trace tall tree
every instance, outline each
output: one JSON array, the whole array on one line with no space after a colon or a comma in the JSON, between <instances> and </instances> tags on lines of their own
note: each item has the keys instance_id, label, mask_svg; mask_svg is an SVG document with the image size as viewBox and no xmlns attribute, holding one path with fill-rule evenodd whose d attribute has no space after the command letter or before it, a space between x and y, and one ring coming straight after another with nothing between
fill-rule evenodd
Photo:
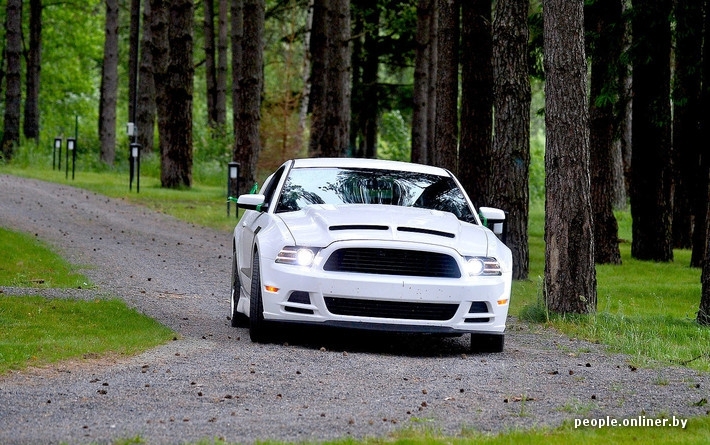
<instances>
[{"instance_id":1,"label":"tall tree","mask_svg":"<svg viewBox=\"0 0 710 445\"><path fill-rule=\"evenodd\" d=\"M265 10L265 0L243 0L242 11L243 37L241 41L241 60L239 64L239 72L236 113L235 122L235 132L236 138L233 155L235 160L240 163L241 175L247 185L256 182L256 166L261 147L260 139L261 99L261 94L263 82L263 49Z\"/></svg>"},{"instance_id":2,"label":"tall tree","mask_svg":"<svg viewBox=\"0 0 710 445\"><path fill-rule=\"evenodd\" d=\"M690 248L693 244L693 228L696 220L699 224L699 232L704 233L705 195L697 192L702 181L700 169L701 144L696 143L700 140L700 119L703 112L700 106L703 14L702 2L695 0L675 0L675 44L672 94L673 104L673 225L673 245L677 248Z\"/></svg>"},{"instance_id":3,"label":"tall tree","mask_svg":"<svg viewBox=\"0 0 710 445\"><path fill-rule=\"evenodd\" d=\"M456 174L458 173L458 91L460 18L460 5L459 0L438 0L437 65L436 93L435 144L430 160L435 165L446 168Z\"/></svg>"},{"instance_id":4,"label":"tall tree","mask_svg":"<svg viewBox=\"0 0 710 445\"><path fill-rule=\"evenodd\" d=\"M106 12L104 52L103 59L99 110L99 122L98 129L101 147L100 152L101 161L112 166L115 160L116 138L116 111L118 95L118 66L119 38L118 34L119 18L119 7L118 0L105 0Z\"/></svg>"},{"instance_id":5,"label":"tall tree","mask_svg":"<svg viewBox=\"0 0 710 445\"><path fill-rule=\"evenodd\" d=\"M545 92L545 120L547 131L545 162L546 172L546 203L545 236L546 250L544 295L549 310L561 313L587 313L596 310L596 286L589 167L590 159L587 96L587 75L585 55L583 13L584 0L547 0L544 6L544 62L546 75Z\"/></svg>"},{"instance_id":6,"label":"tall tree","mask_svg":"<svg viewBox=\"0 0 710 445\"><path fill-rule=\"evenodd\" d=\"M128 118L129 122L136 123L137 111L137 102L139 70L140 44L140 24L141 10L140 8L141 0L130 0L130 15L129 36L128 79L129 77L128 88Z\"/></svg>"},{"instance_id":7,"label":"tall tree","mask_svg":"<svg viewBox=\"0 0 710 445\"><path fill-rule=\"evenodd\" d=\"M314 157L330 156L335 157L343 157L348 153L350 114L350 77L351 73L350 56L350 0L315 0L314 5L313 26L311 35L312 65L312 88L310 97L312 108L311 138L309 144L309 156Z\"/></svg>"},{"instance_id":8,"label":"tall tree","mask_svg":"<svg viewBox=\"0 0 710 445\"><path fill-rule=\"evenodd\" d=\"M430 130L428 124L428 109L430 105L429 99L430 69L432 54L432 48L431 23L434 19L433 14L434 10L433 5L436 0L418 0L417 9L416 52L415 59L412 128L412 136L411 161L418 163L428 163L428 134Z\"/></svg>"},{"instance_id":9,"label":"tall tree","mask_svg":"<svg viewBox=\"0 0 710 445\"><path fill-rule=\"evenodd\" d=\"M153 72L153 60L151 48L152 37L151 28L151 19L150 0L143 0L143 15L142 34L140 48L139 70L137 92L138 96L136 114L136 121L138 132L138 142L141 146L141 152L147 154L153 152L154 142L154 136L156 113L156 93Z\"/></svg>"},{"instance_id":10,"label":"tall tree","mask_svg":"<svg viewBox=\"0 0 710 445\"><path fill-rule=\"evenodd\" d=\"M706 145L701 147L697 190L694 195L695 229L693 235L693 246L691 260L691 267L702 267L707 253L707 235L703 229L710 221L706 221L707 212L703 213L702 209L710 203L710 192L708 192L710 165L710 151ZM710 45L704 43L702 53L700 103L700 109L707 110L710 105ZM699 140L707 141L710 136L710 117L708 113L700 113L699 132ZM703 42L710 42L710 14L706 13L703 28ZM703 0L704 8L706 12L710 11L710 0ZM710 302L705 303L710 307Z\"/></svg>"},{"instance_id":11,"label":"tall tree","mask_svg":"<svg viewBox=\"0 0 710 445\"><path fill-rule=\"evenodd\" d=\"M193 0L151 0L151 15L153 16L151 28L153 40L152 49L160 141L161 165L161 186L167 188L190 187L192 182L192 110L194 69L192 61L193 40L192 36L193 24Z\"/></svg>"},{"instance_id":12,"label":"tall tree","mask_svg":"<svg viewBox=\"0 0 710 445\"><path fill-rule=\"evenodd\" d=\"M492 0L462 1L462 23L461 52L466 55L461 62L462 79L461 106L461 126L458 177L476 205L492 205L490 201L489 182L491 169L490 162L492 157L493 97L493 86L494 80L492 58L493 47L492 26ZM521 56L525 62L525 51Z\"/></svg>"},{"instance_id":13,"label":"tall tree","mask_svg":"<svg viewBox=\"0 0 710 445\"><path fill-rule=\"evenodd\" d=\"M632 29L634 46L633 61L632 161L631 170L632 256L638 260L669 261L673 259L671 226L672 222L671 132L670 87L670 65L671 43L670 17L672 10L672 0L633 0Z\"/></svg>"},{"instance_id":14,"label":"tall tree","mask_svg":"<svg viewBox=\"0 0 710 445\"><path fill-rule=\"evenodd\" d=\"M38 140L40 133L40 122L39 99L42 41L42 4L41 0L30 0L29 41L29 46L26 63L27 68L26 73L26 97L25 101L23 131L26 138Z\"/></svg>"},{"instance_id":15,"label":"tall tree","mask_svg":"<svg viewBox=\"0 0 710 445\"><path fill-rule=\"evenodd\" d=\"M225 127L227 115L226 109L227 105L227 88L228 66L229 32L228 17L229 5L229 0L218 0L218 26L217 49L217 72L216 83L215 114L216 124L220 127Z\"/></svg>"},{"instance_id":16,"label":"tall tree","mask_svg":"<svg viewBox=\"0 0 710 445\"><path fill-rule=\"evenodd\" d=\"M590 142L591 194L594 219L594 242L595 262L601 264L621 264L621 259L618 241L618 225L613 211L614 189L614 168L616 149L615 140L617 136L617 110L620 73L621 45L623 38L622 15L622 2L618 0L597 0L586 5L585 16L589 33L591 64L590 97Z\"/></svg>"},{"instance_id":17,"label":"tall tree","mask_svg":"<svg viewBox=\"0 0 710 445\"><path fill-rule=\"evenodd\" d=\"M22 0L8 0L6 6L6 21L5 25L6 31L5 35L6 43L6 85L3 139L0 148L0 158L8 161L12 158L15 147L19 144L20 138L21 92L21 64L22 42Z\"/></svg>"},{"instance_id":18,"label":"tall tree","mask_svg":"<svg viewBox=\"0 0 710 445\"><path fill-rule=\"evenodd\" d=\"M489 174L491 191L489 195L490 204L507 210L509 222L507 243L513 252L513 275L515 279L527 279L529 271L528 230L529 202L530 128L530 114L531 94L527 59L529 34L527 24L529 0L499 0L493 27L493 47L495 128L494 132L493 149L490 155L491 169Z\"/></svg>"},{"instance_id":19,"label":"tall tree","mask_svg":"<svg viewBox=\"0 0 710 445\"><path fill-rule=\"evenodd\" d=\"M217 77L215 45L214 5L214 0L204 0L203 4L204 8L204 18L203 22L205 63L205 73L207 100L207 121L209 126L216 127L217 123L217 113L216 109L217 95Z\"/></svg>"},{"instance_id":20,"label":"tall tree","mask_svg":"<svg viewBox=\"0 0 710 445\"><path fill-rule=\"evenodd\" d=\"M708 160L708 151L706 147L702 154L701 168L703 172L701 176L700 187L705 195L705 203L706 209L703 227L696 224L696 233L704 231L703 243L705 248L698 248L697 244L700 237L695 237L694 242L693 257L702 251L703 264L701 280L702 286L700 304L696 319L699 324L710 327L710 248L708 244L710 240L710 170ZM706 44L703 46L702 61L702 85L700 97L700 108L707 110L710 105L710 45ZM700 121L700 132L701 140L707 141L710 136L710 116L706 113L702 113ZM704 0L704 7L706 12L703 29L703 37L705 42L710 42L710 14L707 13L710 7L710 0Z\"/></svg>"},{"instance_id":21,"label":"tall tree","mask_svg":"<svg viewBox=\"0 0 710 445\"><path fill-rule=\"evenodd\" d=\"M379 48L380 10L377 0L357 0L357 5L354 28L355 37L352 52L352 120L350 136L350 145L353 149L356 157L374 158L376 154L379 108L378 74L379 64Z\"/></svg>"}]
</instances>

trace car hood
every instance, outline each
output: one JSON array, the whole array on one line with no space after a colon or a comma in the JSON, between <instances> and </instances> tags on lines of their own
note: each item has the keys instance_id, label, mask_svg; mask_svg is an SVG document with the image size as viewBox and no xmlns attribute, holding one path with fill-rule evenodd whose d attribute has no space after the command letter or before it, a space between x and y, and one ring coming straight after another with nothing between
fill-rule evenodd
<instances>
[{"instance_id":1,"label":"car hood","mask_svg":"<svg viewBox=\"0 0 710 445\"><path fill-rule=\"evenodd\" d=\"M452 247L463 255L488 255L490 237L496 237L490 231L479 225L466 223L459 220L452 213L417 208L370 204L341 206L325 205L311 205L300 211L278 214L292 235L296 245L322 247L341 240L372 240L413 242Z\"/></svg>"}]
</instances>

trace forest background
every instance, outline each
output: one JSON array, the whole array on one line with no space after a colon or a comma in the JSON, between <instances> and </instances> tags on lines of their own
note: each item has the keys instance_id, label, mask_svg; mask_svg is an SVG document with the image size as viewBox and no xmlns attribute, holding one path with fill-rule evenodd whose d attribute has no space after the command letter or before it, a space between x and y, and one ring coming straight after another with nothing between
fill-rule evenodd
<instances>
[{"instance_id":1,"label":"forest background","mask_svg":"<svg viewBox=\"0 0 710 445\"><path fill-rule=\"evenodd\" d=\"M131 0L64 2L4 0L2 95L3 126L2 155L6 163L42 151L46 160L56 137L75 137L82 164L95 170L128 168L129 138L117 128L136 120L143 156L158 156L163 187L190 187L195 166L221 177L228 161L240 161L242 185L252 183L258 175L295 156L359 156L411 160L444 166L458 174L475 203L499 206L509 211L509 243L514 253L516 279L527 279L528 261L527 232L530 201L544 197L546 209L546 259L544 292L547 306L558 312L593 312L596 307L595 263L619 263L617 224L612 209L631 204L633 222L632 255L639 260L673 261L673 248L693 248L692 266L707 264L708 173L702 154L707 148L707 113L701 113L707 100L707 0L496 1L416 0L204 0ZM710 299L704 289L697 321L710 324ZM151 78L154 91L143 96L142 81ZM141 110L153 113L145 126ZM710 283L710 270L702 281Z\"/></svg>"}]
</instances>

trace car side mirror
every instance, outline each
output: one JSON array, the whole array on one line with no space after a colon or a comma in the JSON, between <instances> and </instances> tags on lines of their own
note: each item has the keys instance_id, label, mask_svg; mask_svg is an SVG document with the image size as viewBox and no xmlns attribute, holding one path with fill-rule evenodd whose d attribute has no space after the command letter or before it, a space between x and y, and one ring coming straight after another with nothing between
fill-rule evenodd
<instances>
[{"instance_id":1,"label":"car side mirror","mask_svg":"<svg viewBox=\"0 0 710 445\"><path fill-rule=\"evenodd\" d=\"M506 213L500 209L488 207L479 207L479 216L481 217L483 224L487 227L505 243L506 233Z\"/></svg>"},{"instance_id":2,"label":"car side mirror","mask_svg":"<svg viewBox=\"0 0 710 445\"><path fill-rule=\"evenodd\" d=\"M237 206L244 209L251 210L262 211L266 210L266 203L265 205L266 197L261 194L246 194L244 195L240 195L237 200Z\"/></svg>"}]
</instances>

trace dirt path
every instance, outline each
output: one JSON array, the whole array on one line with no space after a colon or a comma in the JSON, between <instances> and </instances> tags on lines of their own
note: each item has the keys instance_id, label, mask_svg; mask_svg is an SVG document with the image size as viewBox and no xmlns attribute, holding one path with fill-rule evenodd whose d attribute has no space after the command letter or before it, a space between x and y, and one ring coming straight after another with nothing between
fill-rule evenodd
<instances>
[{"instance_id":1,"label":"dirt path","mask_svg":"<svg viewBox=\"0 0 710 445\"><path fill-rule=\"evenodd\" d=\"M345 437L382 436L399 429L420 426L454 436L464 430L500 431L513 428L560 424L567 419L617 418L706 415L708 408L694 405L703 398L709 399L710 376L683 368L631 369L623 356L605 353L601 347L511 320L504 354L472 355L467 353L468 337L443 339L424 336L379 335L314 331L289 334L282 344L259 345L249 342L247 330L231 328L226 317L229 309L230 234L196 227L127 203L65 186L0 175L0 226L27 232L47 241L94 281L97 294L117 296L180 333L177 340L135 357L88 358L0 377L0 443L103 443L122 438L140 437L149 443L179 443L215 438L246 444L257 440L316 441ZM53 296L86 297L86 290L46 292ZM3 293L23 293L23 289L3 289Z\"/></svg>"}]
</instances>

